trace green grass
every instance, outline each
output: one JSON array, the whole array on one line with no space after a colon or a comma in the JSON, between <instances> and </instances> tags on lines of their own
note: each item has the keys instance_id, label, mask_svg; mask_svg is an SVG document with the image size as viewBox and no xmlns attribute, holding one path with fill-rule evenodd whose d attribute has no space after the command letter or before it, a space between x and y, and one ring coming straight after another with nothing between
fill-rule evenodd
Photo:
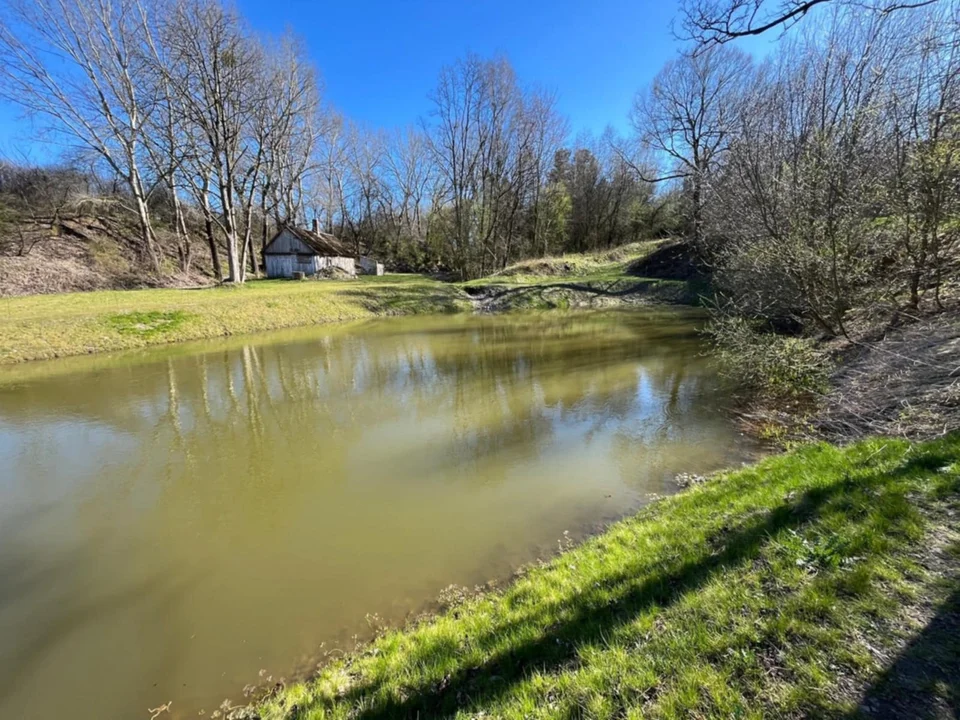
<instances>
[{"instance_id":1,"label":"green grass","mask_svg":"<svg viewBox=\"0 0 960 720\"><path fill-rule=\"evenodd\" d=\"M193 318L181 310L165 312L160 311L120 313L108 316L107 321L121 334L128 334L146 338L171 333Z\"/></svg>"},{"instance_id":2,"label":"green grass","mask_svg":"<svg viewBox=\"0 0 960 720\"><path fill-rule=\"evenodd\" d=\"M960 434L920 446L892 440L872 440L844 449L816 444L716 478L657 504L525 574L504 590L469 599L434 618L383 635L352 655L326 666L312 681L285 688L256 708L263 718L533 718L683 718L842 717L854 712L861 697L885 693L879 658L905 636L916 632L905 609L956 591L931 564L931 557L949 557L955 570L960 551L948 512L957 512L960 483ZM916 705L958 692L960 637L942 632L910 647L944 672L925 686L912 686Z\"/></svg>"},{"instance_id":3,"label":"green grass","mask_svg":"<svg viewBox=\"0 0 960 720\"><path fill-rule=\"evenodd\" d=\"M162 289L88 292L0 299L0 364L141 347L157 344L195 340L321 323L396 314L453 312L471 307L458 287L414 275L391 275L350 281L302 281L262 280L249 282L243 286L186 290Z\"/></svg>"},{"instance_id":4,"label":"green grass","mask_svg":"<svg viewBox=\"0 0 960 720\"><path fill-rule=\"evenodd\" d=\"M648 255L662 245L662 241L652 240L629 244L606 251L531 259L514 264L492 275L461 284L468 293L485 301L484 309L498 312L559 309L580 306L597 307L643 303L698 304L703 287L694 282L634 276L629 271L631 264Z\"/></svg>"},{"instance_id":5,"label":"green grass","mask_svg":"<svg viewBox=\"0 0 960 720\"><path fill-rule=\"evenodd\" d=\"M581 253L530 259L516 263L495 274L464 283L464 287L482 287L492 285L538 285L555 283L567 279L574 279L590 282L608 282L623 279L629 264L647 255L661 245L660 241L643 241L596 253Z\"/></svg>"},{"instance_id":6,"label":"green grass","mask_svg":"<svg viewBox=\"0 0 960 720\"><path fill-rule=\"evenodd\" d=\"M626 276L627 265L657 247L657 240L597 253L538 259L516 264L491 277L460 284L443 283L418 275L391 275L347 281L313 281L255 280L242 286L195 289L160 289L105 291L0 298L0 364L139 348L148 346L387 315L455 312L473 309L466 292L494 291L502 296L486 310L546 310L586 304L611 305L643 299L671 302L689 302L690 293L686 283Z\"/></svg>"}]
</instances>

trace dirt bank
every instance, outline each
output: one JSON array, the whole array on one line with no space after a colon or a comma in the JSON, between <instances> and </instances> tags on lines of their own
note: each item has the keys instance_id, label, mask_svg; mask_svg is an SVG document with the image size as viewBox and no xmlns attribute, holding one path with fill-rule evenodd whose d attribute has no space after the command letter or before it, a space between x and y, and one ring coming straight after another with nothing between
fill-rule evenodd
<instances>
[{"instance_id":1,"label":"dirt bank","mask_svg":"<svg viewBox=\"0 0 960 720\"><path fill-rule=\"evenodd\" d=\"M838 367L831 380L831 388L812 423L817 434L834 440L878 434L919 439L938 437L960 428L960 307L955 306L937 314L907 320L904 324L875 330L850 340L838 340L831 349Z\"/></svg>"},{"instance_id":2,"label":"dirt bank","mask_svg":"<svg viewBox=\"0 0 960 720\"><path fill-rule=\"evenodd\" d=\"M208 264L203 257L193 263L193 269L187 273L178 272L172 255L165 259L165 274L159 279L146 267L138 256L131 229L104 218L79 217L52 224L23 222L0 239L0 297L9 297L103 290L118 290L152 288L177 288L211 286L214 282ZM162 232L157 238L161 247L166 248Z\"/></svg>"}]
</instances>

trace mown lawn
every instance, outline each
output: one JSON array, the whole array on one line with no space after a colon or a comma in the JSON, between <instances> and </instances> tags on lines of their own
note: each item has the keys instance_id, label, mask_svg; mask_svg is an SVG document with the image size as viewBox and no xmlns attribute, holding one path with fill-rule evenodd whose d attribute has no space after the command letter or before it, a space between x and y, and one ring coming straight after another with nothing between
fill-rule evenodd
<instances>
[{"instance_id":1,"label":"mown lawn","mask_svg":"<svg viewBox=\"0 0 960 720\"><path fill-rule=\"evenodd\" d=\"M492 311L566 308L585 299L617 304L642 297L651 301L688 302L687 283L630 277L627 266L659 246L652 240L597 253L543 258L521 262L492 277L459 284L443 283L418 274L394 275L345 281L317 281L253 280L242 286L195 289L159 289L104 291L0 298L0 364L113 351L330 322L361 319L384 315L454 312L473 309L469 295L490 291L497 299L483 308Z\"/></svg>"},{"instance_id":2,"label":"mown lawn","mask_svg":"<svg viewBox=\"0 0 960 720\"><path fill-rule=\"evenodd\" d=\"M129 291L106 291L32 296L0 299L0 363L6 363L141 347L150 345L225 336L273 329L394 314L454 312L471 306L457 287L416 275L390 275L347 281L308 281L256 280L241 286L187 290L155 289Z\"/></svg>"},{"instance_id":3,"label":"mown lawn","mask_svg":"<svg viewBox=\"0 0 960 720\"><path fill-rule=\"evenodd\" d=\"M955 523L960 485L960 434L918 446L887 439L868 441L843 449L823 444L806 447L718 477L650 507L595 538L526 573L505 590L469 599L432 619L384 635L356 653L325 667L314 680L277 691L255 709L262 718L692 718L843 717L857 715L859 709L906 707L903 717L936 716L960 702L960 632L923 632L923 625L954 627L957 598L960 545ZM916 675L904 683L897 667Z\"/></svg>"}]
</instances>

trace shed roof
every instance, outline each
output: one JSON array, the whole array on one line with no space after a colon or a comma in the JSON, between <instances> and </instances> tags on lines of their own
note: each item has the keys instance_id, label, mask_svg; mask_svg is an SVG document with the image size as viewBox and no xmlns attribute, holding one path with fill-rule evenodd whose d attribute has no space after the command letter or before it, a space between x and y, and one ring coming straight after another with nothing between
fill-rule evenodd
<instances>
[{"instance_id":1,"label":"shed roof","mask_svg":"<svg viewBox=\"0 0 960 720\"><path fill-rule=\"evenodd\" d=\"M316 254L321 256L352 257L353 255L339 239L332 234L311 231L291 225L287 225L280 228L275 236L264 248L264 254L271 254L270 248L283 231L287 230Z\"/></svg>"}]
</instances>

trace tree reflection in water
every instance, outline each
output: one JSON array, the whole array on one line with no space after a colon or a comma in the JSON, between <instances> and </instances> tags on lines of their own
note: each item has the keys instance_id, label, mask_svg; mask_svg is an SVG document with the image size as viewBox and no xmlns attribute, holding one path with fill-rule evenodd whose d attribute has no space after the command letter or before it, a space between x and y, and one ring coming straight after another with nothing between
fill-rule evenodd
<instances>
[{"instance_id":1,"label":"tree reflection in water","mask_svg":"<svg viewBox=\"0 0 960 720\"><path fill-rule=\"evenodd\" d=\"M322 329L48 366L0 376L0 526L0 563L23 581L14 592L0 592L0 676L17 679L0 686L0 716L129 717L171 699L181 712L207 707L256 678L260 667L281 675L303 657L363 630L368 612L396 622L453 583L470 585L508 573L575 529L631 511L651 493L671 492L677 471L704 472L737 459L743 445L717 409L723 400L698 338L695 318L674 311L521 316L414 318Z\"/></svg>"}]
</instances>

